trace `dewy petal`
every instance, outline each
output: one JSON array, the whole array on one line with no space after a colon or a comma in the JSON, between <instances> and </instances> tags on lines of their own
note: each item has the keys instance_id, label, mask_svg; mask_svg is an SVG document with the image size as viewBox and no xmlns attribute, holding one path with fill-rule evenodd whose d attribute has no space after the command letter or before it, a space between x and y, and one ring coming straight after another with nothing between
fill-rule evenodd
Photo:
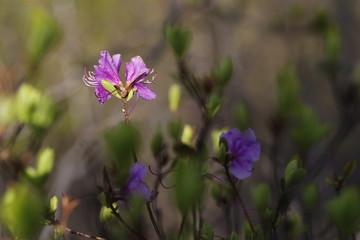
<instances>
[{"instance_id":1,"label":"dewy petal","mask_svg":"<svg viewBox=\"0 0 360 240\"><path fill-rule=\"evenodd\" d=\"M143 80L151 71L149 68L147 68L143 60L140 56L136 56L131 59L131 62L127 63L126 62L126 66L125 77L127 82L131 83L136 80L137 81Z\"/></svg>"},{"instance_id":2,"label":"dewy petal","mask_svg":"<svg viewBox=\"0 0 360 240\"><path fill-rule=\"evenodd\" d=\"M135 87L137 90L138 95L145 100L152 100L156 98L156 93L149 88L143 85L139 84L135 84Z\"/></svg>"},{"instance_id":3,"label":"dewy petal","mask_svg":"<svg viewBox=\"0 0 360 240\"><path fill-rule=\"evenodd\" d=\"M101 57L99 60L99 66L94 66L95 71L94 75L97 81L99 82L104 79L108 80L109 81L115 85L119 85L120 84L120 80L119 75L118 75L121 64L121 55L119 54L113 55L113 57L110 56L109 52L105 51L101 51Z\"/></svg>"}]
</instances>

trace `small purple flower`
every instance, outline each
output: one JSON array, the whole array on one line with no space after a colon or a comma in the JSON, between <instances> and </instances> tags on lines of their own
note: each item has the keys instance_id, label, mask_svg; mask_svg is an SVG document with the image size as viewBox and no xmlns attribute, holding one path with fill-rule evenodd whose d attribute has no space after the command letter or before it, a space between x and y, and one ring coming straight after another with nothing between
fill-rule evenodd
<instances>
[{"instance_id":1,"label":"small purple flower","mask_svg":"<svg viewBox=\"0 0 360 240\"><path fill-rule=\"evenodd\" d=\"M113 95L127 102L127 98L131 91L138 94L142 98L146 100L152 100L156 98L156 94L145 85L153 82L154 84L155 76L153 76L151 80L146 80L146 77L154 71L148 68L147 68L141 57L137 56L131 59L132 62L126 63L126 74L125 72L126 85L122 84L119 74L122 60L120 54L116 54L111 57L108 51L101 51L100 55L99 64L94 66L95 73L90 71L84 74L83 79L84 82L87 86L95 88L95 95L101 104L105 103Z\"/></svg>"},{"instance_id":2,"label":"small purple flower","mask_svg":"<svg viewBox=\"0 0 360 240\"><path fill-rule=\"evenodd\" d=\"M120 195L122 199L126 199L130 196L134 196L135 195L143 197L148 203L154 199L153 193L152 195L147 185L143 182L143 178L145 177L146 173L146 167L143 165L139 163L135 163L131 169L130 168L130 173L129 177L126 182L124 187L120 190Z\"/></svg>"},{"instance_id":3,"label":"small purple flower","mask_svg":"<svg viewBox=\"0 0 360 240\"><path fill-rule=\"evenodd\" d=\"M256 138L253 130L250 129L242 133L237 129L232 129L227 132L222 134L220 137L225 139L227 143L228 149L230 153L230 161L229 170L232 175L238 179L244 179L250 177L253 170L252 162L259 160L260 150L260 143L256 141Z\"/></svg>"},{"instance_id":4,"label":"small purple flower","mask_svg":"<svg viewBox=\"0 0 360 240\"><path fill-rule=\"evenodd\" d=\"M153 70L146 68L145 64L140 56L136 56L131 59L131 62L127 63L126 64L126 71L125 76L127 84L126 85L136 89L137 92L140 97L146 100L152 100L156 98L156 94L150 89L146 86L144 85L155 82L154 81L155 76L151 81L147 81L145 80L146 76L147 76L153 72Z\"/></svg>"}]
</instances>

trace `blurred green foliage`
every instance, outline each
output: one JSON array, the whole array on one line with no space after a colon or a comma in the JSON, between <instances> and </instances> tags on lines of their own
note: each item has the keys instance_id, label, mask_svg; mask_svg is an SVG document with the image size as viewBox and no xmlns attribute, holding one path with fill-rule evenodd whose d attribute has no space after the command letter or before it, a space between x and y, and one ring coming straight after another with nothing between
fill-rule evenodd
<instances>
[{"instance_id":1,"label":"blurred green foliage","mask_svg":"<svg viewBox=\"0 0 360 240\"><path fill-rule=\"evenodd\" d=\"M176 57L180 59L184 58L185 55L190 45L191 40L192 36L191 32L187 29L178 25L173 25L167 24L165 27L165 36L168 42L172 48L174 52Z\"/></svg>"},{"instance_id":2,"label":"blurred green foliage","mask_svg":"<svg viewBox=\"0 0 360 240\"><path fill-rule=\"evenodd\" d=\"M313 211L316 205L319 201L320 200L318 188L313 184L308 184L304 186L302 190L302 196L306 210L310 212Z\"/></svg>"},{"instance_id":3,"label":"blurred green foliage","mask_svg":"<svg viewBox=\"0 0 360 240\"><path fill-rule=\"evenodd\" d=\"M248 110L245 104L241 103L239 103L235 105L234 110L235 124L237 128L241 130L245 130L249 128L250 126L250 119Z\"/></svg>"},{"instance_id":4,"label":"blurred green foliage","mask_svg":"<svg viewBox=\"0 0 360 240\"><path fill-rule=\"evenodd\" d=\"M173 119L168 122L168 130L169 134L175 142L180 142L182 126L182 123L180 119Z\"/></svg>"},{"instance_id":5,"label":"blurred green foliage","mask_svg":"<svg viewBox=\"0 0 360 240\"><path fill-rule=\"evenodd\" d=\"M360 191L356 188L352 187L345 190L338 196L329 201L326 205L326 209L330 216L333 222L335 223L339 230L346 234L350 234L357 231L360 223L360 204L359 206L360 198Z\"/></svg>"},{"instance_id":6,"label":"blurred green foliage","mask_svg":"<svg viewBox=\"0 0 360 240\"><path fill-rule=\"evenodd\" d=\"M151 145L151 149L154 156L155 157L159 156L159 155L163 149L165 144L163 135L161 129L160 125L159 124L152 138Z\"/></svg>"},{"instance_id":7,"label":"blurred green foliage","mask_svg":"<svg viewBox=\"0 0 360 240\"><path fill-rule=\"evenodd\" d=\"M1 212L0 211L1 220L2 224L8 228L14 238L36 239L37 234L39 233L45 212L45 203L41 193L31 186L21 183L17 183L8 188L1 200L0 206Z\"/></svg>"},{"instance_id":8,"label":"blurred green foliage","mask_svg":"<svg viewBox=\"0 0 360 240\"><path fill-rule=\"evenodd\" d=\"M265 211L270 205L271 196L270 187L265 183L261 183L263 184L258 184L258 185L251 189L251 195L252 201L255 205L257 210L261 217L265 215Z\"/></svg>"},{"instance_id":9,"label":"blurred green foliage","mask_svg":"<svg viewBox=\"0 0 360 240\"><path fill-rule=\"evenodd\" d=\"M15 104L17 116L20 121L24 123L29 124L35 131L40 132L44 130L50 126L53 122L55 118L57 111L56 106L54 102L50 97L43 94L37 89L27 84L23 84L19 89L16 95L16 100Z\"/></svg>"},{"instance_id":10,"label":"blurred green foliage","mask_svg":"<svg viewBox=\"0 0 360 240\"><path fill-rule=\"evenodd\" d=\"M335 27L331 27L333 28L329 28L325 33L324 40L324 44L325 52L326 56L329 61L334 61L338 59L341 52L342 48L341 36L339 31L340 30Z\"/></svg>"},{"instance_id":11,"label":"blurred green foliage","mask_svg":"<svg viewBox=\"0 0 360 240\"><path fill-rule=\"evenodd\" d=\"M233 64L231 59L229 58L224 58L220 63L214 70L213 68L213 74L215 77L217 81L217 86L221 89L225 87L229 82L232 76L233 70Z\"/></svg>"},{"instance_id":12,"label":"blurred green foliage","mask_svg":"<svg viewBox=\"0 0 360 240\"><path fill-rule=\"evenodd\" d=\"M275 113L278 119L286 119L292 116L294 112L298 109L299 103L299 89L298 80L293 66L289 66L284 68L278 73L276 81L277 83L277 103Z\"/></svg>"},{"instance_id":13,"label":"blurred green foliage","mask_svg":"<svg viewBox=\"0 0 360 240\"><path fill-rule=\"evenodd\" d=\"M114 166L117 178L121 182L125 182L128 175L128 170L132 163L135 154L139 148L140 142L140 134L136 127L133 125L123 122L112 128L105 131L104 137L105 141L105 145L110 157L111 163Z\"/></svg>"},{"instance_id":14,"label":"blurred green foliage","mask_svg":"<svg viewBox=\"0 0 360 240\"><path fill-rule=\"evenodd\" d=\"M298 107L294 117L296 122L290 133L295 142L299 148L301 153L305 153L310 150L313 145L323 139L330 130L330 124L323 124L319 123L317 119L314 111L310 108L304 105Z\"/></svg>"},{"instance_id":15,"label":"blurred green foliage","mask_svg":"<svg viewBox=\"0 0 360 240\"><path fill-rule=\"evenodd\" d=\"M36 167L29 167L25 168L25 175L28 180L33 184L41 189L45 183L53 169L55 158L55 154L53 149L51 148L43 148L38 154L36 161Z\"/></svg>"},{"instance_id":16,"label":"blurred green foliage","mask_svg":"<svg viewBox=\"0 0 360 240\"><path fill-rule=\"evenodd\" d=\"M199 170L199 163L191 161L185 159L181 159L178 164L176 173L175 174L175 183L176 181L175 190L175 199L179 210L183 213L190 210L191 207L195 205L201 194L203 186Z\"/></svg>"},{"instance_id":17,"label":"blurred green foliage","mask_svg":"<svg viewBox=\"0 0 360 240\"><path fill-rule=\"evenodd\" d=\"M32 66L37 66L48 52L58 43L61 37L61 30L57 23L49 13L40 7L34 6L29 9L29 18L28 22L29 24L28 29L26 46L27 54L30 60Z\"/></svg>"},{"instance_id":18,"label":"blurred green foliage","mask_svg":"<svg viewBox=\"0 0 360 240\"><path fill-rule=\"evenodd\" d=\"M11 96L0 96L0 127L7 127L12 124L16 117L16 112L14 107L14 98Z\"/></svg>"}]
</instances>

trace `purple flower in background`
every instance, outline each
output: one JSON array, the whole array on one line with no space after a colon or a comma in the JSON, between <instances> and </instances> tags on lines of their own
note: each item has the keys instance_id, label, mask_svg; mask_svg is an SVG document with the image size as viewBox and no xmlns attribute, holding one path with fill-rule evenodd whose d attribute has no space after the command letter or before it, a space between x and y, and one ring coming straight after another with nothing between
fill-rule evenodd
<instances>
[{"instance_id":1,"label":"purple flower in background","mask_svg":"<svg viewBox=\"0 0 360 240\"><path fill-rule=\"evenodd\" d=\"M122 60L120 54L116 54L111 57L108 51L101 51L100 55L99 64L94 66L95 73L90 71L84 74L83 79L84 82L87 86L95 88L95 95L101 104L105 103L112 95L116 96L124 101L128 101L128 97L130 92L139 94L137 95L146 100L152 100L156 98L156 94L145 85L150 83L154 83L155 76L150 80L146 80L146 77L154 71L148 68L147 68L141 57L137 56L131 59L132 62L126 63L126 71L125 75L126 81L126 85L123 84L120 79L119 72Z\"/></svg>"},{"instance_id":2,"label":"purple flower in background","mask_svg":"<svg viewBox=\"0 0 360 240\"><path fill-rule=\"evenodd\" d=\"M256 141L256 138L253 130L250 129L242 133L237 129L232 129L227 132L222 134L220 137L225 139L227 143L228 149L230 153L230 161L229 170L232 175L238 179L243 179L248 178L251 174L253 170L252 162L259 160L260 150L260 143Z\"/></svg>"},{"instance_id":3,"label":"purple flower in background","mask_svg":"<svg viewBox=\"0 0 360 240\"><path fill-rule=\"evenodd\" d=\"M137 195L142 197L148 202L152 201L154 197L153 196L150 192L149 188L148 187L143 181L143 179L146 174L146 167L143 165L139 163L135 163L131 169L130 168L130 173L129 177L126 182L124 187L121 189L120 194L121 195L123 199L125 199L130 196Z\"/></svg>"}]
</instances>

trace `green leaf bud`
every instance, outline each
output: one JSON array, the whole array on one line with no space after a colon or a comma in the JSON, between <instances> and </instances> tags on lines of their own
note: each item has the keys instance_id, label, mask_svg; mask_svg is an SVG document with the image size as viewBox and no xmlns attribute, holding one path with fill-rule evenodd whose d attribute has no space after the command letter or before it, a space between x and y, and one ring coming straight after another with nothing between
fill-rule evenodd
<instances>
[{"instance_id":1,"label":"green leaf bud","mask_svg":"<svg viewBox=\"0 0 360 240\"><path fill-rule=\"evenodd\" d=\"M55 214L56 210L57 212L58 204L58 198L56 196L52 196L54 197L50 198L49 205L49 210L51 214Z\"/></svg>"},{"instance_id":2,"label":"green leaf bud","mask_svg":"<svg viewBox=\"0 0 360 240\"><path fill-rule=\"evenodd\" d=\"M285 170L284 181L285 179L285 190L288 189L293 186L300 182L305 176L306 174L306 170L300 167L300 161L301 161L298 156L294 156L289 162Z\"/></svg>"},{"instance_id":3,"label":"green leaf bud","mask_svg":"<svg viewBox=\"0 0 360 240\"><path fill-rule=\"evenodd\" d=\"M222 104L221 98L220 98L218 94L214 93L210 95L210 97L207 104L207 110L209 117L214 117L220 109Z\"/></svg>"},{"instance_id":4,"label":"green leaf bud","mask_svg":"<svg viewBox=\"0 0 360 240\"><path fill-rule=\"evenodd\" d=\"M37 157L37 170L40 175L43 176L47 175L52 171L54 163L55 154L53 149L51 148L45 148L41 150Z\"/></svg>"},{"instance_id":5,"label":"green leaf bud","mask_svg":"<svg viewBox=\"0 0 360 240\"><path fill-rule=\"evenodd\" d=\"M220 88L224 88L230 80L232 76L233 68L232 60L229 58L225 58L213 71L213 73L215 77Z\"/></svg>"},{"instance_id":6,"label":"green leaf bud","mask_svg":"<svg viewBox=\"0 0 360 240\"><path fill-rule=\"evenodd\" d=\"M16 95L16 112L19 119L22 123L26 123L30 125L35 130L40 130L45 129L51 125L55 117L56 113L56 108L54 103L52 99L48 97L43 95L40 91L33 87L27 84L22 84L18 91Z\"/></svg>"},{"instance_id":7,"label":"green leaf bud","mask_svg":"<svg viewBox=\"0 0 360 240\"><path fill-rule=\"evenodd\" d=\"M181 100L181 89L180 85L176 84L174 84L170 87L169 92L168 98L169 100L169 107L171 112L176 112L179 107Z\"/></svg>"},{"instance_id":8,"label":"green leaf bud","mask_svg":"<svg viewBox=\"0 0 360 240\"><path fill-rule=\"evenodd\" d=\"M182 59L190 45L191 38L192 36L190 31L184 28L177 25L173 25L167 24L165 27L165 37L167 41L172 48L177 58Z\"/></svg>"},{"instance_id":9,"label":"green leaf bud","mask_svg":"<svg viewBox=\"0 0 360 240\"><path fill-rule=\"evenodd\" d=\"M185 144L189 146L192 146L194 135L194 130L190 125L186 124L183 129L183 131L181 137L181 141L184 145Z\"/></svg>"}]
</instances>

